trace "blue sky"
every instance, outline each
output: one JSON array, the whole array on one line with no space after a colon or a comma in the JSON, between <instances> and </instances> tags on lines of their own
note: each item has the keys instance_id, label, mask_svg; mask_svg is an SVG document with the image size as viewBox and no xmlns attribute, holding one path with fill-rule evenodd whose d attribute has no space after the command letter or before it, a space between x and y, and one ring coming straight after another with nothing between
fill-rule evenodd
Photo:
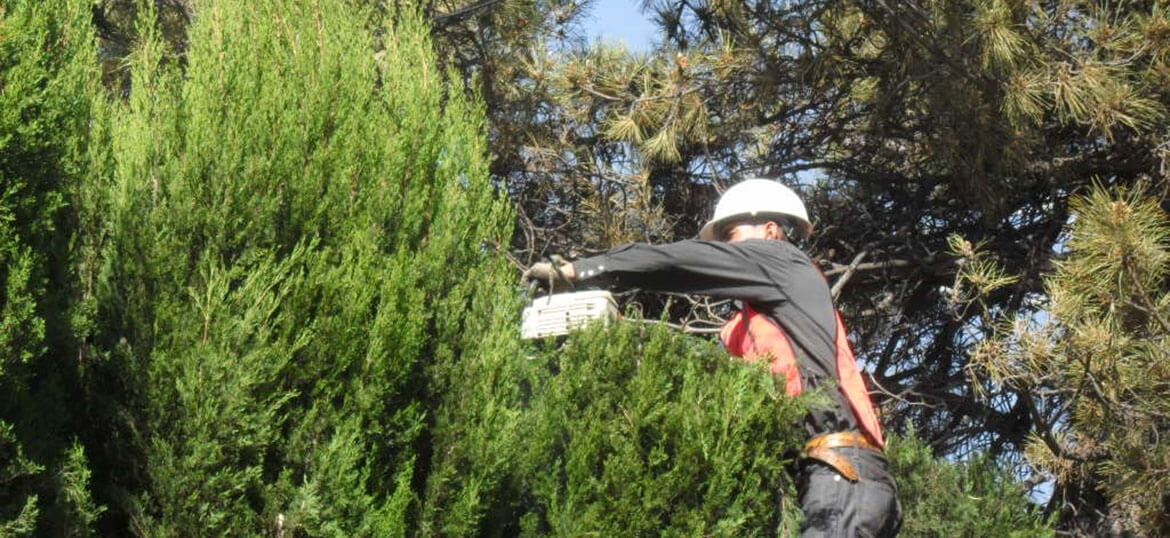
<instances>
[{"instance_id":1,"label":"blue sky","mask_svg":"<svg viewBox=\"0 0 1170 538\"><path fill-rule=\"evenodd\" d=\"M638 0L597 0L592 3L590 15L582 24L589 37L599 38L607 42L623 42L630 50L643 51L648 50L655 30L649 19L640 12Z\"/></svg>"}]
</instances>

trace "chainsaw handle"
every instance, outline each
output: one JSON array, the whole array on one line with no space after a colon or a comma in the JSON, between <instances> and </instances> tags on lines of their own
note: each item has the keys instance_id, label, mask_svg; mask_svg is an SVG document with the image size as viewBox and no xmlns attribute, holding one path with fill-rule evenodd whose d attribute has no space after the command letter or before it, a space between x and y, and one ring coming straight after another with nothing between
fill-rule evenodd
<instances>
[{"instance_id":1,"label":"chainsaw handle","mask_svg":"<svg viewBox=\"0 0 1170 538\"><path fill-rule=\"evenodd\" d=\"M561 270L561 266L570 263L558 254L553 254L548 257L554 273L563 281L568 284L568 290L575 290L575 284L571 279L567 278ZM553 289L553 283L550 278L549 286L550 294Z\"/></svg>"}]
</instances>

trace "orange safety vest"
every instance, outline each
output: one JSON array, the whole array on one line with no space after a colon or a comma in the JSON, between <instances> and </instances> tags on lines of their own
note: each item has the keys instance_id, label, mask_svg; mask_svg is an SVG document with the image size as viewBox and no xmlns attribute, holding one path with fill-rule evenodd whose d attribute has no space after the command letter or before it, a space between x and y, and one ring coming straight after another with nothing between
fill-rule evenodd
<instances>
[{"instance_id":1,"label":"orange safety vest","mask_svg":"<svg viewBox=\"0 0 1170 538\"><path fill-rule=\"evenodd\" d=\"M743 310L737 313L721 330L721 337L725 346L734 355L753 362L766 356L771 358L770 371L774 374L783 373L786 377L786 392L793 397L802 392L802 382L791 342L786 332L771 318L756 311L745 303ZM839 389L845 397L862 431L879 447L884 447L885 443L877 414L846 336L846 331L840 315L836 312L836 361Z\"/></svg>"}]
</instances>

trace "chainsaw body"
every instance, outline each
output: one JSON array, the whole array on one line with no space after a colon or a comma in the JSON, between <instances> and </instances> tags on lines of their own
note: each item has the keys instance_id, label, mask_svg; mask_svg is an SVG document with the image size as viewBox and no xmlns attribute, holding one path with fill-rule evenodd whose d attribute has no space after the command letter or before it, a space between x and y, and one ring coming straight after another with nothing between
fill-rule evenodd
<instances>
[{"instance_id":1,"label":"chainsaw body","mask_svg":"<svg viewBox=\"0 0 1170 538\"><path fill-rule=\"evenodd\" d=\"M594 321L608 322L618 317L617 304L611 292L601 290L553 294L533 299L530 305L522 311L522 338L530 339L569 334L571 330L582 327Z\"/></svg>"}]
</instances>

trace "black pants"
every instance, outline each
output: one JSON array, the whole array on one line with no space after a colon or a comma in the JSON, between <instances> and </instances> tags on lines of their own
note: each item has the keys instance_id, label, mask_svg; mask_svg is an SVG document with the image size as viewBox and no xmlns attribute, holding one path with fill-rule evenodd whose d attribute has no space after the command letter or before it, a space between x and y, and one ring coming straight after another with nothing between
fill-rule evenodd
<instances>
[{"instance_id":1,"label":"black pants","mask_svg":"<svg viewBox=\"0 0 1170 538\"><path fill-rule=\"evenodd\" d=\"M901 508L896 496L897 491L895 482L888 470L888 464L884 455L865 449L852 447L835 449L838 453L846 456L856 467L861 480L852 482L824 463L809 459L801 460L798 491L804 518L801 528L802 537L861 537L872 538L896 536L901 525L902 517Z\"/></svg>"}]
</instances>

